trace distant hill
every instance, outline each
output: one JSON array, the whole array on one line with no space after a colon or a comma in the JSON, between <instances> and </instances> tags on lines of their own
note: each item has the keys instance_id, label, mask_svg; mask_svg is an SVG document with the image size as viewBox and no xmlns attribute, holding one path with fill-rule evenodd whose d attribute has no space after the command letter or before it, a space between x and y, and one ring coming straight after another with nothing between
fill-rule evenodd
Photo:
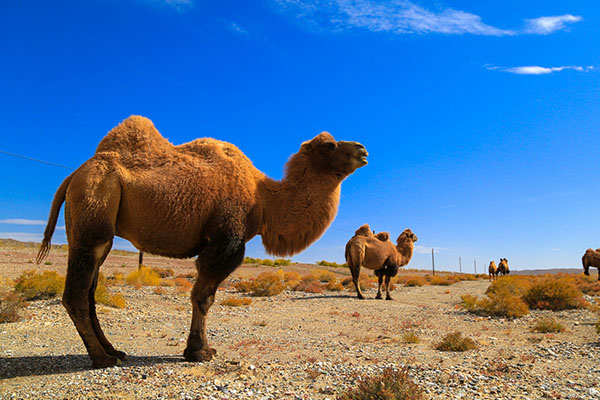
<instances>
[{"instance_id":1,"label":"distant hill","mask_svg":"<svg viewBox=\"0 0 600 400\"><path fill-rule=\"evenodd\" d=\"M32 250L38 250L40 246L40 243L34 242L25 242L12 239L0 239L0 249L17 250L31 249ZM113 249L110 254L121 255L130 255L137 254L137 252L128 251L124 250L117 250ZM68 244L58 244L56 245L51 245L52 250L64 251L68 251Z\"/></svg>"},{"instance_id":2,"label":"distant hill","mask_svg":"<svg viewBox=\"0 0 600 400\"><path fill-rule=\"evenodd\" d=\"M521 270L513 271L511 270L510 274L523 275L533 275L554 274L562 274L560 273L569 274L579 274L583 273L583 268L554 268L552 269L541 269Z\"/></svg>"}]
</instances>

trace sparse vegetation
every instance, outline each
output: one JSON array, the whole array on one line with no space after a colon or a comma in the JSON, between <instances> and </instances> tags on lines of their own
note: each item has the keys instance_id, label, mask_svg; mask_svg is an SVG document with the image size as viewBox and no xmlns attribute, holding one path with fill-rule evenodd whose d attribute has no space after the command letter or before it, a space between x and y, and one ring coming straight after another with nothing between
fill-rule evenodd
<instances>
[{"instance_id":1,"label":"sparse vegetation","mask_svg":"<svg viewBox=\"0 0 600 400\"><path fill-rule=\"evenodd\" d=\"M296 291L301 291L309 293L322 293L324 290L324 286L315 276L311 275L305 275L300 281L300 282L292 289Z\"/></svg>"},{"instance_id":2,"label":"sparse vegetation","mask_svg":"<svg viewBox=\"0 0 600 400\"><path fill-rule=\"evenodd\" d=\"M16 322L22 319L25 308L27 304L22 295L14 291L4 287L0 287L0 323Z\"/></svg>"},{"instance_id":3,"label":"sparse vegetation","mask_svg":"<svg viewBox=\"0 0 600 400\"><path fill-rule=\"evenodd\" d=\"M22 294L25 300L35 300L57 296L63 292L65 283L65 278L54 271L45 271L41 274L33 270L26 270L15 280L15 291Z\"/></svg>"},{"instance_id":4,"label":"sparse vegetation","mask_svg":"<svg viewBox=\"0 0 600 400\"><path fill-rule=\"evenodd\" d=\"M531 330L535 332L544 333L558 333L562 332L566 329L562 324L551 317L544 317L537 320L535 324Z\"/></svg>"},{"instance_id":5,"label":"sparse vegetation","mask_svg":"<svg viewBox=\"0 0 600 400\"><path fill-rule=\"evenodd\" d=\"M246 297L242 298L230 297L222 300L220 303L222 305L234 307L244 306L248 305L252 303L251 299Z\"/></svg>"},{"instance_id":6,"label":"sparse vegetation","mask_svg":"<svg viewBox=\"0 0 600 400\"><path fill-rule=\"evenodd\" d=\"M286 287L277 273L271 272L263 272L257 277L251 281L248 290L253 296L262 297L274 296L281 293Z\"/></svg>"},{"instance_id":7,"label":"sparse vegetation","mask_svg":"<svg viewBox=\"0 0 600 400\"><path fill-rule=\"evenodd\" d=\"M535 282L525 295L524 300L531 308L538 309L546 309L555 311L560 310L579 308L585 307L587 303L584 299L582 294L577 288L571 278L563 275L556 277L546 276Z\"/></svg>"},{"instance_id":8,"label":"sparse vegetation","mask_svg":"<svg viewBox=\"0 0 600 400\"><path fill-rule=\"evenodd\" d=\"M396 277L396 282L405 286L423 286L428 284L427 280L422 276L418 275L402 275Z\"/></svg>"},{"instance_id":9,"label":"sparse vegetation","mask_svg":"<svg viewBox=\"0 0 600 400\"><path fill-rule=\"evenodd\" d=\"M461 352L471 350L477 348L477 344L471 339L466 337L463 337L461 333L457 331L457 332L447 334L435 347L436 350L444 351Z\"/></svg>"},{"instance_id":10,"label":"sparse vegetation","mask_svg":"<svg viewBox=\"0 0 600 400\"><path fill-rule=\"evenodd\" d=\"M327 261L323 260L316 263L318 265L331 267L340 268L346 268L348 267L347 263L341 264L339 264L335 262L329 262Z\"/></svg>"},{"instance_id":11,"label":"sparse vegetation","mask_svg":"<svg viewBox=\"0 0 600 400\"><path fill-rule=\"evenodd\" d=\"M424 399L423 391L419 386L412 382L406 370L395 370L391 368L386 368L383 372L377 375L369 377L356 377L358 381L357 387L348 389L338 396L338 400L419 400Z\"/></svg>"},{"instance_id":12,"label":"sparse vegetation","mask_svg":"<svg viewBox=\"0 0 600 400\"><path fill-rule=\"evenodd\" d=\"M167 269L155 267L152 267L152 271L153 271L161 278L166 278L174 276L174 270L169 268Z\"/></svg>"},{"instance_id":13,"label":"sparse vegetation","mask_svg":"<svg viewBox=\"0 0 600 400\"><path fill-rule=\"evenodd\" d=\"M127 305L124 298L120 293L111 295L106 285L106 279L102 273L100 273L99 276L95 294L95 298L96 302L102 304L113 307L118 308L123 308Z\"/></svg>"},{"instance_id":14,"label":"sparse vegetation","mask_svg":"<svg viewBox=\"0 0 600 400\"><path fill-rule=\"evenodd\" d=\"M416 344L418 344L420 341L419 336L418 338L417 334L412 331L408 331L410 332L405 332L402 337L405 343Z\"/></svg>"},{"instance_id":15,"label":"sparse vegetation","mask_svg":"<svg viewBox=\"0 0 600 400\"><path fill-rule=\"evenodd\" d=\"M159 286L161 282L161 278L155 271L148 267L144 266L136 270L129 273L126 278L126 282L130 285L137 287L146 286Z\"/></svg>"}]
</instances>

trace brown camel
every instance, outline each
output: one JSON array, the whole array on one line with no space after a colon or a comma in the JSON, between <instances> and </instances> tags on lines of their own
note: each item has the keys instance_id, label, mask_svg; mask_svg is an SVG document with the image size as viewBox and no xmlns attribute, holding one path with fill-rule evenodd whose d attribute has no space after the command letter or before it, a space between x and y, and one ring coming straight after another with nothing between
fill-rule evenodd
<instances>
[{"instance_id":1,"label":"brown camel","mask_svg":"<svg viewBox=\"0 0 600 400\"><path fill-rule=\"evenodd\" d=\"M592 267L598 268L598 281L600 281L600 249L593 250L595 249L588 248L582 257L582 261L584 270L584 274L589 276L589 268Z\"/></svg>"},{"instance_id":2,"label":"brown camel","mask_svg":"<svg viewBox=\"0 0 600 400\"><path fill-rule=\"evenodd\" d=\"M489 270L488 268L489 276L489 280L491 281L497 279L498 275L498 271L499 272L497 267L495 261L492 260L489 265Z\"/></svg>"},{"instance_id":3,"label":"brown camel","mask_svg":"<svg viewBox=\"0 0 600 400\"><path fill-rule=\"evenodd\" d=\"M358 168L367 164L367 150L357 142L337 141L326 131L301 144L299 152L291 156L287 163L284 178L280 181L272 180L255 168L249 159L234 145L213 139L198 139L175 147L159 133L149 119L132 115L107 134L98 146L95 155L64 180L55 194L37 261L41 262L48 253L60 209L64 201L67 238L69 243L68 266L63 302L87 349L94 367L110 367L124 359L125 353L115 350L102 331L96 314L94 296L100 267L109 252L115 235L128 239L140 251L175 258L196 257L197 278L191 294L193 312L190 331L184 355L186 361L208 361L217 352L207 344L205 320L219 284L240 265L244 257L245 243L256 235L261 235L266 251L277 256L289 256L299 252L320 237L335 217L339 203L341 182Z\"/></svg>"},{"instance_id":4,"label":"brown camel","mask_svg":"<svg viewBox=\"0 0 600 400\"><path fill-rule=\"evenodd\" d=\"M499 265L498 263L497 275L506 275L510 273L508 264L508 260L505 258L501 258L500 261Z\"/></svg>"},{"instance_id":5,"label":"brown camel","mask_svg":"<svg viewBox=\"0 0 600 400\"><path fill-rule=\"evenodd\" d=\"M396 247L389 239L389 233L385 232L381 232L375 235L371 231L369 225L365 224L358 229L355 234L348 242L345 249L345 256L352 275L353 280L357 293L358 299L365 299L359 286L358 281L361 266L374 271L379 280L378 292L376 298L382 299L381 289L384 277L385 275L385 282L386 300L392 300L389 291L390 278L397 274L398 268L407 265L412 257L414 246L414 242L418 240L416 235L409 229L404 230L398 237Z\"/></svg>"}]
</instances>

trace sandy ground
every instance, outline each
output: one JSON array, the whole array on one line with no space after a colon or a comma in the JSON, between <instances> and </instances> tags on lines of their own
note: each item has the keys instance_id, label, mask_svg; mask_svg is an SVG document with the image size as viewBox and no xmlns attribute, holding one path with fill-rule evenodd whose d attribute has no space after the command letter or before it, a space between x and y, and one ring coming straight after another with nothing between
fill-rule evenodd
<instances>
[{"instance_id":1,"label":"sandy ground","mask_svg":"<svg viewBox=\"0 0 600 400\"><path fill-rule=\"evenodd\" d=\"M346 388L356 385L357 376L375 374L385 367L405 368L430 399L600 399L599 339L594 326L599 316L588 310L574 310L555 313L537 311L517 320L481 317L466 313L458 307L462 294L483 295L490 282L481 280L462 282L449 286L399 287L393 293L394 301L374 300L375 288L364 292L368 299L359 301L352 292L326 292L319 295L288 291L270 298L253 298L250 306L230 307L219 304L223 298L248 296L229 289L220 290L208 317L209 340L219 353L211 362L187 364L182 357L191 316L188 294L177 294L175 288L165 287L166 294L155 294L154 288L110 287L113 292L123 293L128 305L123 310L99 305L99 318L105 332L115 347L127 353L128 357L120 367L94 370L71 321L58 299L31 302L27 311L30 317L20 322L0 324L0 399L27 398L276 399L333 399ZM56 270L64 274L65 253L52 251L49 258L52 265L34 266L34 251L0 251L1 276L15 278L25 269ZM456 331L475 340L478 345L476 350L459 353L437 351L433 348L445 334ZM115 272L128 272L138 267L136 256L110 256L102 270L108 276ZM145 264L175 270L176 274L193 272L193 261L146 257ZM542 334L530 331L537 318L551 314L567 328L564 333ZM234 277L255 275L274 268L244 266L235 272ZM318 266L295 265L285 268L307 273ZM405 343L404 337L410 331L420 339L418 344ZM349 275L347 270L333 269L342 278Z\"/></svg>"}]
</instances>

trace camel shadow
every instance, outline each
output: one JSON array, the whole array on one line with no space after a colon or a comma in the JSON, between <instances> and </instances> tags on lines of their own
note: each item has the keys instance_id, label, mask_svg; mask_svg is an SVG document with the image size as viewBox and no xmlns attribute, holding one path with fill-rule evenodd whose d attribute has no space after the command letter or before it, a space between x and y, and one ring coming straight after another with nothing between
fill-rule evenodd
<instances>
[{"instance_id":1,"label":"camel shadow","mask_svg":"<svg viewBox=\"0 0 600 400\"><path fill-rule=\"evenodd\" d=\"M92 370L91 361L88 355L71 354L71 355L36 356L18 357L9 357L11 358L0 357L0 380L18 377L37 376L50 375ZM121 367L146 366L163 363L172 363L185 362L182 357L166 356L128 356L123 362Z\"/></svg>"},{"instance_id":2,"label":"camel shadow","mask_svg":"<svg viewBox=\"0 0 600 400\"><path fill-rule=\"evenodd\" d=\"M328 299L349 298L356 298L356 295L331 295L328 294L324 295L318 295L306 297L294 297L289 299L293 301L298 301L302 300L306 301L318 299Z\"/></svg>"}]
</instances>

